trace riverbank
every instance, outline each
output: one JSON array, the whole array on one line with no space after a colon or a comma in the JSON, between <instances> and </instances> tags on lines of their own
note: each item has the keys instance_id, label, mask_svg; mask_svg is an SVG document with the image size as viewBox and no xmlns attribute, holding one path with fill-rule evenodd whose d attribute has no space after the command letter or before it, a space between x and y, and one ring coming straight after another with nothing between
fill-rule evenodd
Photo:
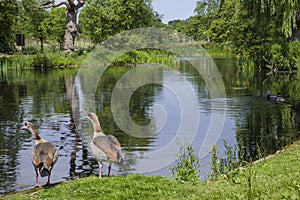
<instances>
[{"instance_id":1,"label":"riverbank","mask_svg":"<svg viewBox=\"0 0 300 200\"><path fill-rule=\"evenodd\" d=\"M171 199L252 199L256 198L263 199L300 199L300 158L300 140L282 150L276 154L253 164L250 164L244 168L239 170L230 177L225 177L222 180L201 182L197 184L178 182L166 177L135 175L128 175L124 177L105 177L101 180L93 176L46 187L35 188L30 190L9 194L0 198L1 199L82 199Z\"/></svg>"}]
</instances>

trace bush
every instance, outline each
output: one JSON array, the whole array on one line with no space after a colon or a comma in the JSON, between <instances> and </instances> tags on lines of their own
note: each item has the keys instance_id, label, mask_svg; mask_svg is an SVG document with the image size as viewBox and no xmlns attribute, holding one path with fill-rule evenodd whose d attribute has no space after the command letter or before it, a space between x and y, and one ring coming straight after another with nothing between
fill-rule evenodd
<instances>
[{"instance_id":1,"label":"bush","mask_svg":"<svg viewBox=\"0 0 300 200\"><path fill-rule=\"evenodd\" d=\"M270 49L270 65L271 63L273 69L278 70L291 70L300 67L300 41L292 41L292 42L281 44L273 44Z\"/></svg>"},{"instance_id":2,"label":"bush","mask_svg":"<svg viewBox=\"0 0 300 200\"><path fill-rule=\"evenodd\" d=\"M53 60L46 54L38 53L40 54L33 55L30 60L30 63L29 61L28 66L29 68L40 69L50 68L53 67Z\"/></svg>"},{"instance_id":3,"label":"bush","mask_svg":"<svg viewBox=\"0 0 300 200\"><path fill-rule=\"evenodd\" d=\"M289 43L288 47L288 51L287 55L288 59L290 62L291 66L295 67L293 68L298 68L299 70L300 66L300 42L299 40L295 40L295 41Z\"/></svg>"},{"instance_id":4,"label":"bush","mask_svg":"<svg viewBox=\"0 0 300 200\"><path fill-rule=\"evenodd\" d=\"M291 68L289 61L285 55L286 49L282 45L278 44L273 44L271 47L270 51L271 57L271 62L273 66L276 70L287 70Z\"/></svg>"}]
</instances>

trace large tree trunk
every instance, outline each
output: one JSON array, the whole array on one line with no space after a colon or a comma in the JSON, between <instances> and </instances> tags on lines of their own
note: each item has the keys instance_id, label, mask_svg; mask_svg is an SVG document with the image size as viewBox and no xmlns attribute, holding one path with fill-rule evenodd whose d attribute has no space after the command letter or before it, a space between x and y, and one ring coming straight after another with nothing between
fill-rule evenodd
<instances>
[{"instance_id":1,"label":"large tree trunk","mask_svg":"<svg viewBox=\"0 0 300 200\"><path fill-rule=\"evenodd\" d=\"M64 39L64 50L67 52L74 51L75 38L77 31L77 12L76 5L73 3L69 3L69 5L67 5L66 20L66 27Z\"/></svg>"},{"instance_id":2,"label":"large tree trunk","mask_svg":"<svg viewBox=\"0 0 300 200\"><path fill-rule=\"evenodd\" d=\"M61 5L65 5L66 7L66 27L64 39L64 48L65 52L70 52L74 51L75 37L76 37L77 29L77 15L79 8L80 8L84 5L85 1L86 0L76 0L77 4L76 5L75 0L66 0L56 4L54 0L49 0L48 2L40 6L40 8L49 8L60 7Z\"/></svg>"}]
</instances>

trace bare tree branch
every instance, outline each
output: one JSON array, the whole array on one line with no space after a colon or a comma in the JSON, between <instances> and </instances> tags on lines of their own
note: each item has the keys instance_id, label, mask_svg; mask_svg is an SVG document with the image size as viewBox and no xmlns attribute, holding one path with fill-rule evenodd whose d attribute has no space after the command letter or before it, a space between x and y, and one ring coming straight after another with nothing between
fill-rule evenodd
<instances>
[{"instance_id":1,"label":"bare tree branch","mask_svg":"<svg viewBox=\"0 0 300 200\"><path fill-rule=\"evenodd\" d=\"M85 0L77 0L78 4L76 6L77 11L80 7L81 8L85 3Z\"/></svg>"},{"instance_id":2,"label":"bare tree branch","mask_svg":"<svg viewBox=\"0 0 300 200\"><path fill-rule=\"evenodd\" d=\"M58 7L62 5L67 5L67 2L65 1L60 2L56 4L55 1L56 0L52 0L52 2L49 0L49 1L45 3L38 7L41 8L51 8Z\"/></svg>"}]
</instances>

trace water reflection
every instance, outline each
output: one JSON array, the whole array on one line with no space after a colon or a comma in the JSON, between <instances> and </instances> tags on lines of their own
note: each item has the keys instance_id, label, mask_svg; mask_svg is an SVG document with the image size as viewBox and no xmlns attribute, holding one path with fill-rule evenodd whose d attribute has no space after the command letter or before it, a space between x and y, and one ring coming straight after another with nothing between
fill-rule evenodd
<instances>
[{"instance_id":1,"label":"water reflection","mask_svg":"<svg viewBox=\"0 0 300 200\"><path fill-rule=\"evenodd\" d=\"M76 178L97 174L97 164L89 150L87 144L92 136L92 129L89 123L83 123L81 128L87 130L86 134L76 127L76 120L80 120L80 102L75 100L79 97L83 98L79 92L73 94L73 88L76 83L76 70L60 70L45 72L1 72L0 79L0 194L22 189L27 189L34 186L34 171L29 157L34 144L31 134L18 130L24 121L32 121L36 126L41 136L55 144L59 149L59 158L53 170L51 179L53 183ZM120 175L138 172L138 166L142 166L147 161L158 163L175 156L176 151L169 150L165 155L151 157L149 153L161 150L175 138L180 125L182 111L178 102L178 96L166 87L161 86L167 83L172 84L180 91L183 96L187 93L184 84L189 85L196 94L193 100L197 101L200 118L199 127L193 143L197 153L199 152L212 117L212 102L209 91L201 75L185 60L169 68L179 72L184 79L177 79L166 69L161 73L154 75L160 79L161 84L147 84L137 89L130 98L130 115L136 124L146 126L152 124L153 128L148 130L143 137L137 137L124 133L115 122L111 107L112 94L116 84L123 75L134 68L132 67L111 67L106 70L98 84L93 97L96 103L96 112L101 122L104 132L114 134L118 139L126 152L126 163L113 169L112 174ZM225 107L227 113L222 132L217 144L222 151L224 138L231 145L239 145L245 158L254 157L258 154L258 150L265 154L272 153L277 149L291 142L299 137L300 109L300 79L298 74L289 74L269 75L240 70L234 67L234 62L229 59L215 59L216 63L221 73L226 89L226 97L214 102L216 106L214 112L218 113ZM275 93L280 92L291 95L291 104L279 105L265 99L268 92ZM207 155L200 155L202 167L201 176L205 177L208 172L210 159ZM170 171L166 168L154 170L148 174L170 175ZM187 97L185 101L189 104L191 99ZM46 179L41 179L41 184L46 183ZM210 80L214 80L214 76L209 76ZM104 175L108 168L104 167ZM195 119L186 119L191 122ZM72 94L77 96L74 100Z\"/></svg>"}]
</instances>

